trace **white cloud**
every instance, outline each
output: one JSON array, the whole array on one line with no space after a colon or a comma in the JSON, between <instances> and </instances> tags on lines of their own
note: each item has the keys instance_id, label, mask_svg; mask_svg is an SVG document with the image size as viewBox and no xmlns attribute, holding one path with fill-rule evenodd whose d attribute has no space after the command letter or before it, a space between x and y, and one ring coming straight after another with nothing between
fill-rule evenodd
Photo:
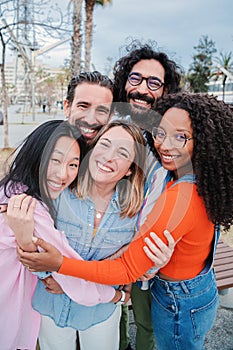
<instances>
[{"instance_id":1,"label":"white cloud","mask_svg":"<svg viewBox=\"0 0 233 350\"><path fill-rule=\"evenodd\" d=\"M206 35L216 43L216 48L220 51L233 51L233 28L232 24L233 0L165 0L161 1L153 0L112 0L112 5L108 5L104 7L96 6L94 13L94 32L92 56L92 61L96 68L102 71L108 57L112 57L115 61L122 53L119 48L125 44L126 38L130 36L135 38L147 40L150 39L157 41L159 47L166 52L181 65L187 69L191 61L194 51L193 47L198 44L199 39L202 35ZM68 43L60 47L49 52L50 59L46 58L47 63L51 64L62 65L66 57L70 56L70 46ZM64 7L64 0L55 1L60 4Z\"/></svg>"}]
</instances>

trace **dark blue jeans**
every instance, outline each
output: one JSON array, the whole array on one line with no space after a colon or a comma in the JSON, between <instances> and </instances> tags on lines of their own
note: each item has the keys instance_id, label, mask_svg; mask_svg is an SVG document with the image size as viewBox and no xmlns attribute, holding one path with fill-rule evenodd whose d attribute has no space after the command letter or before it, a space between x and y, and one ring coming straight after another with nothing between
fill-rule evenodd
<instances>
[{"instance_id":1,"label":"dark blue jeans","mask_svg":"<svg viewBox=\"0 0 233 350\"><path fill-rule=\"evenodd\" d=\"M163 280L156 276L154 278L151 286L152 300L152 318L155 337L158 350L202 350L204 345L205 336L212 326L216 316L218 305L218 294L215 277L213 269L211 269L205 274L201 274L192 279L178 282L171 282Z\"/></svg>"}]
</instances>

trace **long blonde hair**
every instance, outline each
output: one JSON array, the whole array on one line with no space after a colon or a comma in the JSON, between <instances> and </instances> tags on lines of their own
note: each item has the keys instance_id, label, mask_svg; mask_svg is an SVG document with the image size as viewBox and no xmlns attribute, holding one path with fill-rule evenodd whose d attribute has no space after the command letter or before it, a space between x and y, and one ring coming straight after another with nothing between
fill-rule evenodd
<instances>
[{"instance_id":1,"label":"long blonde hair","mask_svg":"<svg viewBox=\"0 0 233 350\"><path fill-rule=\"evenodd\" d=\"M135 157L130 167L131 173L129 176L125 177L118 182L117 187L119 195L119 201L121 209L121 217L132 217L137 214L141 207L144 194L144 186L145 174L144 170L146 155L146 146L144 138L139 127L132 123L117 120L109 123L101 129L93 140L90 146L90 150L82 163L79 173L77 192L78 197L86 198L92 185L93 181L88 167L91 152L103 134L112 128L120 126L130 134L134 141L135 153Z\"/></svg>"}]
</instances>

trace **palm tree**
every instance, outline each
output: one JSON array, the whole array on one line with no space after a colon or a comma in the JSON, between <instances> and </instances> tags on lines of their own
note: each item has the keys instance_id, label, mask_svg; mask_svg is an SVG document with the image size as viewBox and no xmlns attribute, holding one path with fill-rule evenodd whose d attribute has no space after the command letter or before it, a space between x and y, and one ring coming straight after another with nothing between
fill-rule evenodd
<instances>
[{"instance_id":1,"label":"palm tree","mask_svg":"<svg viewBox=\"0 0 233 350\"><path fill-rule=\"evenodd\" d=\"M105 6L107 4L111 4L113 0L85 0L85 12L86 16L85 27L85 71L89 71L90 70L91 52L92 41L93 33L93 16L94 6L97 5Z\"/></svg>"},{"instance_id":2,"label":"palm tree","mask_svg":"<svg viewBox=\"0 0 233 350\"><path fill-rule=\"evenodd\" d=\"M80 72L81 68L81 50L82 44L81 25L82 15L81 13L83 0L71 0L70 3L73 3L73 20L72 18L73 24L73 34L72 39L71 60L70 65L71 75L72 77L76 75Z\"/></svg>"},{"instance_id":3,"label":"palm tree","mask_svg":"<svg viewBox=\"0 0 233 350\"><path fill-rule=\"evenodd\" d=\"M216 76L216 80L220 77L218 76L222 76L222 86L223 102L225 99L225 88L227 77L230 76L233 71L233 54L231 51L227 53L221 52L220 51L220 56L216 58L216 63L217 61L216 67L217 69L218 70L213 72L212 76Z\"/></svg>"}]
</instances>

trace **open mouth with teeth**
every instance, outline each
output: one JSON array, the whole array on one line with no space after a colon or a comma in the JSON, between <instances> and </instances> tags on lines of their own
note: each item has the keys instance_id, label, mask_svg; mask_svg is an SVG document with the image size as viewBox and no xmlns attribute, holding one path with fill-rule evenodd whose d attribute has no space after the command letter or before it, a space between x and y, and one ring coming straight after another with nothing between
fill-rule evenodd
<instances>
[{"instance_id":1,"label":"open mouth with teeth","mask_svg":"<svg viewBox=\"0 0 233 350\"><path fill-rule=\"evenodd\" d=\"M97 162L97 166L100 171L103 172L107 172L108 173L113 172L113 169L99 162Z\"/></svg>"},{"instance_id":2,"label":"open mouth with teeth","mask_svg":"<svg viewBox=\"0 0 233 350\"><path fill-rule=\"evenodd\" d=\"M144 100L138 99L133 99L133 103L135 107L142 108L151 108L151 103L148 102Z\"/></svg>"},{"instance_id":3,"label":"open mouth with teeth","mask_svg":"<svg viewBox=\"0 0 233 350\"><path fill-rule=\"evenodd\" d=\"M161 159L164 163L168 163L172 162L178 158L179 158L179 155L172 155L164 154L160 154Z\"/></svg>"},{"instance_id":4,"label":"open mouth with teeth","mask_svg":"<svg viewBox=\"0 0 233 350\"><path fill-rule=\"evenodd\" d=\"M80 129L83 134L92 136L92 135L97 133L97 130L95 129L93 129L85 127L80 126Z\"/></svg>"},{"instance_id":5,"label":"open mouth with teeth","mask_svg":"<svg viewBox=\"0 0 233 350\"><path fill-rule=\"evenodd\" d=\"M152 105L150 103L144 100L140 100L137 98L135 98L134 100L133 98L134 104L145 107L149 107Z\"/></svg>"},{"instance_id":6,"label":"open mouth with teeth","mask_svg":"<svg viewBox=\"0 0 233 350\"><path fill-rule=\"evenodd\" d=\"M50 180L47 181L48 188L50 188L50 190L55 191L62 191L63 189L63 185L62 183L58 183Z\"/></svg>"}]
</instances>

